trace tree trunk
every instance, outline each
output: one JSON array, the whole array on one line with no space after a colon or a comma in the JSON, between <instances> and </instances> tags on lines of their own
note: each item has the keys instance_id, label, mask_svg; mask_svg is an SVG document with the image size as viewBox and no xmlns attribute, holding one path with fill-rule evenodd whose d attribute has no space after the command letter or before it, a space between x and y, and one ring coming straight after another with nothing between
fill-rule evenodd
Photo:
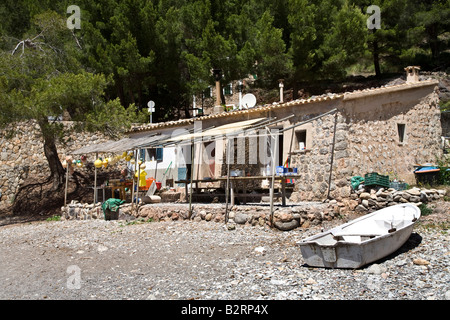
<instances>
[{"instance_id":1,"label":"tree trunk","mask_svg":"<svg viewBox=\"0 0 450 320\"><path fill-rule=\"evenodd\" d=\"M372 52L373 60L373 64L375 68L375 76L377 77L381 76L380 61L380 54L378 46L378 42L374 34L373 44L372 42L373 48L372 46L373 51ZM373 29L373 33L375 34L376 30L377 29Z\"/></svg>"},{"instance_id":2,"label":"tree trunk","mask_svg":"<svg viewBox=\"0 0 450 320\"><path fill-rule=\"evenodd\" d=\"M373 59L376 76L377 77L379 77L381 74L380 64L379 57L379 53L378 44L377 40L374 40L373 43Z\"/></svg>"},{"instance_id":3,"label":"tree trunk","mask_svg":"<svg viewBox=\"0 0 450 320\"><path fill-rule=\"evenodd\" d=\"M55 142L55 137L53 132L51 129L47 119L44 119L38 122L43 135L44 143L44 153L47 159L49 165L50 173L50 179L53 181L52 190L57 190L63 187L64 183L65 171L58 156L58 154Z\"/></svg>"},{"instance_id":4,"label":"tree trunk","mask_svg":"<svg viewBox=\"0 0 450 320\"><path fill-rule=\"evenodd\" d=\"M432 61L433 67L435 67L439 66L439 60L438 62L439 54L439 44L437 24L432 24L426 27L426 32L428 36L429 47L430 47L432 55Z\"/></svg>"},{"instance_id":5,"label":"tree trunk","mask_svg":"<svg viewBox=\"0 0 450 320\"><path fill-rule=\"evenodd\" d=\"M292 98L293 100L297 100L299 97L298 93L299 87L298 82L294 80L293 85L293 89Z\"/></svg>"},{"instance_id":6,"label":"tree trunk","mask_svg":"<svg viewBox=\"0 0 450 320\"><path fill-rule=\"evenodd\" d=\"M221 103L222 105L226 105L226 101L225 97L222 83L220 83L220 93Z\"/></svg>"},{"instance_id":7,"label":"tree trunk","mask_svg":"<svg viewBox=\"0 0 450 320\"><path fill-rule=\"evenodd\" d=\"M116 77L115 80L115 85L117 93L117 95L119 98L122 105L127 105L125 101L125 95L123 85L123 81L118 77Z\"/></svg>"}]
</instances>

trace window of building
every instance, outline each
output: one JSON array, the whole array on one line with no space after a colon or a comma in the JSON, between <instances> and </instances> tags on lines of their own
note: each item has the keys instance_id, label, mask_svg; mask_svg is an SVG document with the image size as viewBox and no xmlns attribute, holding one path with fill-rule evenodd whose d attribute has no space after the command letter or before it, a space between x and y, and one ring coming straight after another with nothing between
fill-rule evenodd
<instances>
[{"instance_id":1,"label":"window of building","mask_svg":"<svg viewBox=\"0 0 450 320\"><path fill-rule=\"evenodd\" d=\"M403 143L405 139L405 133L406 125L404 124L398 123L397 125L399 141L401 143Z\"/></svg>"},{"instance_id":2,"label":"window of building","mask_svg":"<svg viewBox=\"0 0 450 320\"><path fill-rule=\"evenodd\" d=\"M163 148L154 148L152 149L147 149L148 151L149 156L149 160L163 161Z\"/></svg>"},{"instance_id":3,"label":"window of building","mask_svg":"<svg viewBox=\"0 0 450 320\"><path fill-rule=\"evenodd\" d=\"M226 85L223 90L224 90L224 95L231 95L233 94L233 90L231 82L230 84Z\"/></svg>"},{"instance_id":4,"label":"window of building","mask_svg":"<svg viewBox=\"0 0 450 320\"><path fill-rule=\"evenodd\" d=\"M205 142L203 146L203 150L204 154L203 163L205 163L204 169L203 167L202 169L203 173L203 177L213 177L215 174L215 150L216 144L215 140L210 142Z\"/></svg>"},{"instance_id":5,"label":"window of building","mask_svg":"<svg viewBox=\"0 0 450 320\"><path fill-rule=\"evenodd\" d=\"M139 159L143 162L147 161L146 160L146 149L140 149L139 154Z\"/></svg>"},{"instance_id":6,"label":"window of building","mask_svg":"<svg viewBox=\"0 0 450 320\"><path fill-rule=\"evenodd\" d=\"M204 142L204 151L208 160L211 159L215 160L215 141L211 141L209 142Z\"/></svg>"},{"instance_id":7,"label":"window of building","mask_svg":"<svg viewBox=\"0 0 450 320\"><path fill-rule=\"evenodd\" d=\"M203 97L206 98L211 98L212 96L212 87L209 87L203 91Z\"/></svg>"},{"instance_id":8,"label":"window of building","mask_svg":"<svg viewBox=\"0 0 450 320\"><path fill-rule=\"evenodd\" d=\"M304 150L307 148L306 141L307 131L305 130L299 130L294 132L297 140L297 146L296 144L295 150Z\"/></svg>"}]
</instances>

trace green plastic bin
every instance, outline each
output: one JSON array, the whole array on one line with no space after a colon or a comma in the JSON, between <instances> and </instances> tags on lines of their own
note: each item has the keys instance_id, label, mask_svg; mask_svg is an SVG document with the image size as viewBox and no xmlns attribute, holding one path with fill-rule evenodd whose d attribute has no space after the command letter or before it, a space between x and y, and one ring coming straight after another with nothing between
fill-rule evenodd
<instances>
[{"instance_id":1,"label":"green plastic bin","mask_svg":"<svg viewBox=\"0 0 450 320\"><path fill-rule=\"evenodd\" d=\"M373 173L369 173L365 175L365 186L381 186L387 188L389 188L390 184L389 180L389 176L387 176L379 175L379 174L375 172Z\"/></svg>"}]
</instances>

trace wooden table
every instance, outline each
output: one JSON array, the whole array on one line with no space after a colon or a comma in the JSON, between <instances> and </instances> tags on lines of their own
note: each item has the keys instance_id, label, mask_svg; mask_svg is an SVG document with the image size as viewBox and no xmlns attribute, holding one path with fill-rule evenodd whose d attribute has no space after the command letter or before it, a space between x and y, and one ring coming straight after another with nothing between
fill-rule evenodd
<instances>
[{"instance_id":1,"label":"wooden table","mask_svg":"<svg viewBox=\"0 0 450 320\"><path fill-rule=\"evenodd\" d=\"M105 187L111 189L112 197L114 197L114 192L115 190L119 190L119 198L122 200L126 200L126 193L125 189L128 187L124 185L113 185L115 186L110 185Z\"/></svg>"},{"instance_id":2,"label":"wooden table","mask_svg":"<svg viewBox=\"0 0 450 320\"><path fill-rule=\"evenodd\" d=\"M235 186L233 182L242 181L263 180L268 179L270 182L272 178L271 176L242 176L236 177L232 176L234 177L229 177L230 181L230 193L231 205L235 205ZM281 185L282 205L285 206L286 204L286 179L295 179L301 177L298 175L293 175L279 176L277 175L273 177L275 181L281 181ZM195 180L191 183L202 183L222 181L225 181L229 178L225 177L218 177L218 178ZM184 183L186 187L186 199L188 199L188 190L187 185L191 182L188 180L179 180L174 183ZM244 186L244 194L246 193L246 189ZM214 189L213 187L208 189Z\"/></svg>"}]
</instances>

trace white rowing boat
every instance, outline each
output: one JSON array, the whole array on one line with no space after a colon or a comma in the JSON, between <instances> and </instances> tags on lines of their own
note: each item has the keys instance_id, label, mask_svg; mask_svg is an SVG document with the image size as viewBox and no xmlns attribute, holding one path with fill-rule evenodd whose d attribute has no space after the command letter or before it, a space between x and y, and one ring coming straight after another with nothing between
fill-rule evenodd
<instances>
[{"instance_id":1,"label":"white rowing boat","mask_svg":"<svg viewBox=\"0 0 450 320\"><path fill-rule=\"evenodd\" d=\"M299 244L302 255L307 265L317 267L340 268L358 268L387 256L397 250L405 243L412 233L413 226L420 217L420 210L417 206L407 203L388 207L366 215L329 230L300 241Z\"/></svg>"}]
</instances>

